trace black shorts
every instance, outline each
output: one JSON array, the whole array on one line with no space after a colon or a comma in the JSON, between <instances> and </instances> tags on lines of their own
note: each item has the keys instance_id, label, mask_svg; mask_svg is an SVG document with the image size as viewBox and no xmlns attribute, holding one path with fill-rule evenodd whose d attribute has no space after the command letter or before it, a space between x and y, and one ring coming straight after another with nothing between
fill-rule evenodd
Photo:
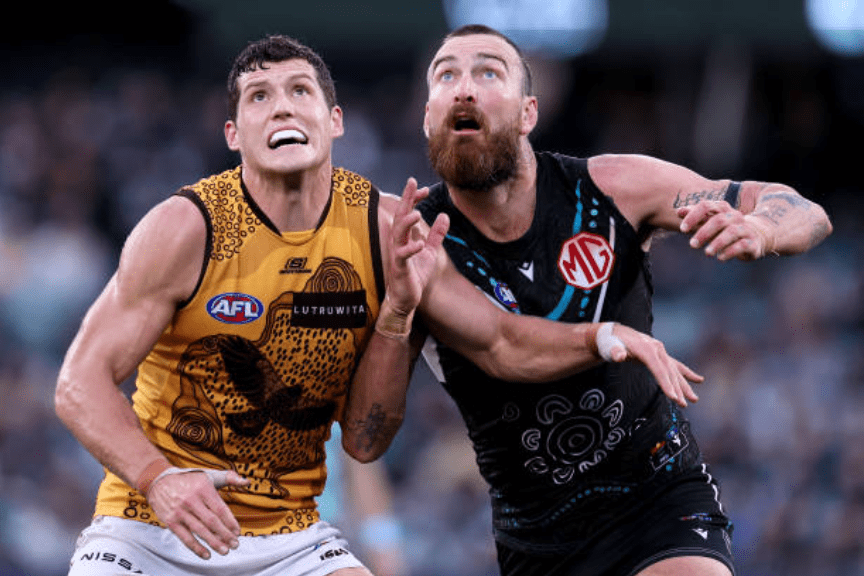
<instances>
[{"instance_id":1,"label":"black shorts","mask_svg":"<svg viewBox=\"0 0 864 576\"><path fill-rule=\"evenodd\" d=\"M497 542L498 560L502 576L631 576L664 559L683 556L703 556L713 558L723 563L735 574L731 550L732 525L722 510L717 499L716 484L704 468L697 473L690 474L636 510L626 513L608 530L587 541L574 542L571 550L552 553L519 549Z\"/></svg>"}]
</instances>

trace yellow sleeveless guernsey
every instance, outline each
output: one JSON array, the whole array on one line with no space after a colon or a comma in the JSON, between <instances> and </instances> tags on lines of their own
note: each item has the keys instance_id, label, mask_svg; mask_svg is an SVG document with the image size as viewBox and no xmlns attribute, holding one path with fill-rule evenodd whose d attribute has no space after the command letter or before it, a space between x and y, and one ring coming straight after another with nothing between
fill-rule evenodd
<instances>
[{"instance_id":1,"label":"yellow sleeveless guernsey","mask_svg":"<svg viewBox=\"0 0 864 576\"><path fill-rule=\"evenodd\" d=\"M326 477L324 445L333 422L343 408L348 385L377 316L384 285L378 238L378 192L368 180L342 169L333 169L331 199L316 230L279 233L244 190L239 167L203 180L178 192L199 205L208 226L208 250L198 287L189 301L182 305L138 370L133 406L148 437L175 466L232 469L252 481L249 488L219 491L240 523L244 536L300 531L319 519L314 498L322 493ZM161 525L142 495L107 470L97 498L95 513Z\"/></svg>"}]
</instances>

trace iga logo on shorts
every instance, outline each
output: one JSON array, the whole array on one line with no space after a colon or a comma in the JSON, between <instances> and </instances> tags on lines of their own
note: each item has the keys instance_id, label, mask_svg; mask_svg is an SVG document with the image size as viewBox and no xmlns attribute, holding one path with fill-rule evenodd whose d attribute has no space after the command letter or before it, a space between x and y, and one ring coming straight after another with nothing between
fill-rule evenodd
<instances>
[{"instance_id":1,"label":"iga logo on shorts","mask_svg":"<svg viewBox=\"0 0 864 576\"><path fill-rule=\"evenodd\" d=\"M207 304L207 311L212 317L221 322L232 324L242 324L254 321L261 317L264 311L264 307L260 300L250 295L241 293L225 293L213 297Z\"/></svg>"}]
</instances>

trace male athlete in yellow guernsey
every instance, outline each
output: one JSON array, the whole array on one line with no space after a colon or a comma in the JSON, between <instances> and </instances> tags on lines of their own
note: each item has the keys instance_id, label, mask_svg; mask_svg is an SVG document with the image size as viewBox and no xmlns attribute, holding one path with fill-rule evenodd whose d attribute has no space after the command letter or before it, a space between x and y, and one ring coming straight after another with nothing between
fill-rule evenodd
<instances>
[{"instance_id":1,"label":"male athlete in yellow guernsey","mask_svg":"<svg viewBox=\"0 0 864 576\"><path fill-rule=\"evenodd\" d=\"M208 261L196 294L179 311L139 368L134 407L147 435L176 467L232 469L251 482L245 490L226 493L226 499L245 536L302 530L319 519L313 498L321 493L325 479L323 444L329 436L330 425L341 409L356 362L373 326L383 292L383 274L379 251L371 249L369 215L376 213L377 196L369 181L342 169L333 170L331 203L320 226L314 230L278 233L257 206L245 197L238 168L200 182L181 192L202 209L210 236ZM110 472L97 499L96 513L155 522L145 498Z\"/></svg>"},{"instance_id":2,"label":"male athlete in yellow guernsey","mask_svg":"<svg viewBox=\"0 0 864 576\"><path fill-rule=\"evenodd\" d=\"M363 425L368 414L401 414L403 408L377 392L380 382L407 382L407 333L425 281L415 275L435 265L445 221L425 239L401 243L402 255L394 255L388 241L397 198L382 207L379 192L364 178L331 165L332 140L343 133L342 119L330 73L317 54L290 38L272 37L250 44L237 58L229 77L229 119L224 127L228 147L240 153L240 167L204 179L160 203L138 223L126 242L117 271L86 316L61 368L56 397L58 415L106 468L91 525L84 530L71 561L70 575L135 573L162 576L189 574L308 574L369 575L334 527L320 521L314 504L326 481L324 446L335 418L343 421L343 436L357 455L380 453L389 441ZM136 389L130 405L116 386L137 369ZM359 360L366 347L376 355L374 364ZM353 378L359 382L356 394L346 395ZM385 419L390 435L399 426ZM385 300L385 270L390 286Z\"/></svg>"},{"instance_id":3,"label":"male athlete in yellow guernsey","mask_svg":"<svg viewBox=\"0 0 864 576\"><path fill-rule=\"evenodd\" d=\"M328 69L314 50L278 35L249 44L238 56L229 75L229 119L225 125L226 143L242 158L239 168L207 178L159 203L135 226L125 244L117 270L86 315L61 367L55 398L57 415L106 469L92 522L82 533L71 561L70 576L100 575L367 576L371 574L349 550L338 529L319 519L314 504L325 483L324 447L333 419L339 419L345 451L360 461L374 460L387 448L403 419L411 359L422 341L411 333L415 308L434 335L497 378L522 382L561 377L605 361L637 360L652 371L666 394L677 398L701 377L666 354L656 340L626 327L574 326L499 311L455 270L440 247L449 223L444 215L427 228L414 206L427 193L409 179L401 199L380 193L365 179L331 165L332 140L343 134L342 116ZM137 387L131 406L118 386L137 370Z\"/></svg>"}]
</instances>

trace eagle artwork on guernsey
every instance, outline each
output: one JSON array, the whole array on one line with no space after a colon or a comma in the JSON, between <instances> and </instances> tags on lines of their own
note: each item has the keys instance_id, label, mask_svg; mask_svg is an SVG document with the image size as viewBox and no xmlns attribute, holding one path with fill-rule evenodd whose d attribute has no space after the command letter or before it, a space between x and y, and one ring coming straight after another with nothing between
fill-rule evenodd
<instances>
[{"instance_id":1,"label":"eagle artwork on guernsey","mask_svg":"<svg viewBox=\"0 0 864 576\"><path fill-rule=\"evenodd\" d=\"M368 320L366 294L359 276L347 261L331 257L324 260L307 282L302 292L285 292L267 306L266 323L255 341L233 334L214 334L191 343L182 355L178 366L182 390L172 406L172 417L168 430L176 443L204 466L219 468L232 467L252 482L250 491L277 497L288 497L287 489L279 484L278 478L291 471L311 468L321 464L325 457L323 448L333 418L344 397L356 360L358 344L345 346L345 340L358 338L353 328L363 328Z\"/></svg>"}]
</instances>

